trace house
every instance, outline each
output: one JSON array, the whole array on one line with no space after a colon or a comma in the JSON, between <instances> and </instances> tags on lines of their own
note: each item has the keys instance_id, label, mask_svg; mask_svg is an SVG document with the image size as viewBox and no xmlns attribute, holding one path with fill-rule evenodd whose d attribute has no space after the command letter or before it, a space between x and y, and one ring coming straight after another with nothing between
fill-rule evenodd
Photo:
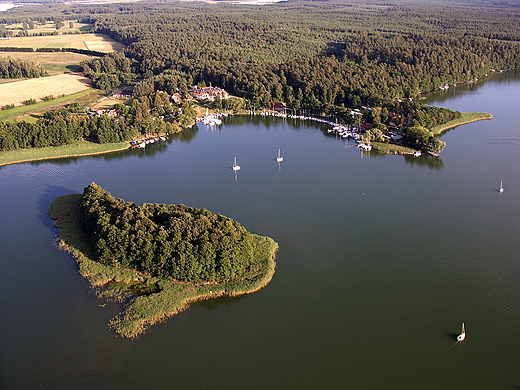
<instances>
[{"instance_id":1,"label":"house","mask_svg":"<svg viewBox=\"0 0 520 390\"><path fill-rule=\"evenodd\" d=\"M182 103L182 98L180 94L178 93L176 93L171 96L171 97L174 103L178 104Z\"/></svg>"},{"instance_id":2,"label":"house","mask_svg":"<svg viewBox=\"0 0 520 390\"><path fill-rule=\"evenodd\" d=\"M195 99L202 100L209 100L213 101L217 96L221 99L228 99L229 95L226 91L220 88L216 87L206 87L198 88L196 85L193 89L193 95Z\"/></svg>"},{"instance_id":3,"label":"house","mask_svg":"<svg viewBox=\"0 0 520 390\"><path fill-rule=\"evenodd\" d=\"M271 106L272 110L278 111L279 112L283 111L285 107L284 107L283 103L279 102L273 102L275 101L271 102Z\"/></svg>"},{"instance_id":4,"label":"house","mask_svg":"<svg viewBox=\"0 0 520 390\"><path fill-rule=\"evenodd\" d=\"M373 124L367 122L365 123L361 126L361 127L363 131L367 131L373 128Z\"/></svg>"},{"instance_id":5,"label":"house","mask_svg":"<svg viewBox=\"0 0 520 390\"><path fill-rule=\"evenodd\" d=\"M130 98L132 95L132 91L130 90L123 90L117 89L112 91L112 96L115 97L121 97Z\"/></svg>"}]
</instances>

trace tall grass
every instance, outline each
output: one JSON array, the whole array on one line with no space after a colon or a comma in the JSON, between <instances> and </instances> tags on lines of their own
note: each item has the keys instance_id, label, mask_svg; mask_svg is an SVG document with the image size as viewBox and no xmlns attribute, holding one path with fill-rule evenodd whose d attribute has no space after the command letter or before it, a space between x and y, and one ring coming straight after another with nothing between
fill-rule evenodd
<instances>
[{"instance_id":1,"label":"tall grass","mask_svg":"<svg viewBox=\"0 0 520 390\"><path fill-rule=\"evenodd\" d=\"M61 227L59 243L60 248L71 253L78 262L81 275L87 278L93 286L106 286L110 289L110 283L120 289L127 285L128 290L137 285L143 290L153 291L151 293L134 297L126 306L124 311L114 318L110 320L109 325L116 333L123 337L134 338L140 335L150 326L176 314L188 307L190 303L219 296L234 296L256 292L268 284L274 275L275 269L275 263L274 258L278 245L275 241L268 237L255 236L256 244L254 266L247 270L241 278L230 282L206 284L191 284L156 278L132 270L109 267L95 261L91 240L79 226L80 208L82 194L71 194L56 198L51 204L48 210L50 217L57 220L56 225Z\"/></svg>"},{"instance_id":2,"label":"tall grass","mask_svg":"<svg viewBox=\"0 0 520 390\"><path fill-rule=\"evenodd\" d=\"M413 153L415 150L411 148L390 143L376 142L371 142L374 151L385 154L394 154L399 155L404 153L406 154Z\"/></svg>"},{"instance_id":3,"label":"tall grass","mask_svg":"<svg viewBox=\"0 0 520 390\"><path fill-rule=\"evenodd\" d=\"M128 149L130 146L129 142L102 144L94 143L85 141L81 141L74 144L55 147L20 149L14 150L12 151L0 152L0 166L5 165L33 161L70 157L76 157L99 154L124 150Z\"/></svg>"},{"instance_id":4,"label":"tall grass","mask_svg":"<svg viewBox=\"0 0 520 390\"><path fill-rule=\"evenodd\" d=\"M447 130L463 124L471 123L480 120L489 119L493 118L492 114L487 113L467 112L463 112L461 118L455 119L446 123L442 125L435 126L430 130L433 134L438 135Z\"/></svg>"}]
</instances>

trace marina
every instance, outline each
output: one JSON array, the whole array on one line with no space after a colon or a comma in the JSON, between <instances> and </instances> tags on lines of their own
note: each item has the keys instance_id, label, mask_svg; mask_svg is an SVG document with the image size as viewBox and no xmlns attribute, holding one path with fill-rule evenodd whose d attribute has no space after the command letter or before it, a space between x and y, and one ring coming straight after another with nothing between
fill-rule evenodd
<instances>
[{"instance_id":1,"label":"marina","mask_svg":"<svg viewBox=\"0 0 520 390\"><path fill-rule=\"evenodd\" d=\"M169 136L165 135L160 135L162 136L145 136L145 138L141 138L130 142L131 148L140 148L144 149L148 144L152 144L156 142L163 141L163 142L167 140Z\"/></svg>"}]
</instances>

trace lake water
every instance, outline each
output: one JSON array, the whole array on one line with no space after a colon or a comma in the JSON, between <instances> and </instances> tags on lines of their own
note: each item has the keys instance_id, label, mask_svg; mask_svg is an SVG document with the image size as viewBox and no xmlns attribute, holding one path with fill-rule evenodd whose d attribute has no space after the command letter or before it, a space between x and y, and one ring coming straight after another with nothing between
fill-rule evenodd
<instances>
[{"instance_id":1,"label":"lake water","mask_svg":"<svg viewBox=\"0 0 520 390\"><path fill-rule=\"evenodd\" d=\"M0 168L0 389L180 388L247 389L520 389L520 71L496 74L479 84L461 86L430 95L426 102L462 111L492 112L494 119L461 126L442 135L447 145L440 158L408 158L361 153L353 144L328 135L325 128L311 122L243 117L228 118L217 132L202 125L166 142L111 155L13 165ZM246 297L205 301L154 327L135 341L118 338L107 328L107 321L121 310L120 304L97 300L86 281L78 275L75 261L53 245L57 232L45 211L56 196L80 192L93 181L119 198L134 202L181 203L230 216L252 232L274 238L280 245L275 276L267 288ZM455 341L462 322L466 324L467 338L462 344ZM235 155L241 168L235 179L231 166ZM280 165L275 161L280 147L284 160ZM505 192L497 193L503 179Z\"/></svg>"}]
</instances>

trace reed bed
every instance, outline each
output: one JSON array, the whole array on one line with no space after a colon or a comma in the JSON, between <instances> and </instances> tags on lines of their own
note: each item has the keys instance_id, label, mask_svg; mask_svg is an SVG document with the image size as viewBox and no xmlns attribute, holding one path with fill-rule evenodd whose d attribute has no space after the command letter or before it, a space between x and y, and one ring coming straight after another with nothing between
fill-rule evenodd
<instances>
[{"instance_id":1,"label":"reed bed","mask_svg":"<svg viewBox=\"0 0 520 390\"><path fill-rule=\"evenodd\" d=\"M430 130L434 135L438 135L447 130L453 128L457 126L474 122L480 120L485 120L493 118L492 114L488 113L468 112L463 112L461 117L457 119L452 120L446 123L441 125L435 126Z\"/></svg>"},{"instance_id":2,"label":"reed bed","mask_svg":"<svg viewBox=\"0 0 520 390\"><path fill-rule=\"evenodd\" d=\"M0 166L5 165L26 162L60 158L71 157L77 157L91 155L102 154L110 152L114 152L128 149L130 146L129 142L102 144L100 144L84 141L73 144L54 147L20 149L4 152L0 152Z\"/></svg>"},{"instance_id":3,"label":"reed bed","mask_svg":"<svg viewBox=\"0 0 520 390\"><path fill-rule=\"evenodd\" d=\"M380 153L387 154L394 154L398 155L405 154L410 154L415 152L415 150L411 148L390 143L376 142L372 142L371 144L374 150Z\"/></svg>"}]
</instances>

